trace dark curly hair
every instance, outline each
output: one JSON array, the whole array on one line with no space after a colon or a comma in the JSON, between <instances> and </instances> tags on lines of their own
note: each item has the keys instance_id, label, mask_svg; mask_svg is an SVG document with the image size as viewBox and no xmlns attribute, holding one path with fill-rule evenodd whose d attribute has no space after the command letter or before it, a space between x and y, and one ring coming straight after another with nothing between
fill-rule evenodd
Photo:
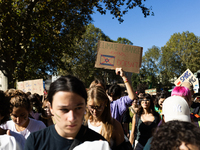
<instances>
[{"instance_id":1,"label":"dark curly hair","mask_svg":"<svg viewBox=\"0 0 200 150\"><path fill-rule=\"evenodd\" d=\"M10 99L4 95L6 94L1 90L0 91L0 115L4 117L0 122L2 123L0 124L4 124L7 120L8 122L10 115L11 111L10 106Z\"/></svg>"},{"instance_id":2,"label":"dark curly hair","mask_svg":"<svg viewBox=\"0 0 200 150\"><path fill-rule=\"evenodd\" d=\"M122 90L120 86L118 84L114 83L115 84L112 84L109 88L107 92L107 94L113 98L115 100L121 97Z\"/></svg>"},{"instance_id":3,"label":"dark curly hair","mask_svg":"<svg viewBox=\"0 0 200 150\"><path fill-rule=\"evenodd\" d=\"M171 95L168 94L170 93L166 91L162 91L158 93L157 93L156 97L155 106L159 108L160 108L159 104L159 100L162 98L166 98L165 99Z\"/></svg>"},{"instance_id":4,"label":"dark curly hair","mask_svg":"<svg viewBox=\"0 0 200 150\"><path fill-rule=\"evenodd\" d=\"M156 133L154 133L151 144L151 150L172 150L179 149L180 145L181 145L183 141L186 145L189 144L196 145L194 146L200 147L200 128L193 124L189 122L174 121L170 121L164 124L159 127Z\"/></svg>"}]
</instances>

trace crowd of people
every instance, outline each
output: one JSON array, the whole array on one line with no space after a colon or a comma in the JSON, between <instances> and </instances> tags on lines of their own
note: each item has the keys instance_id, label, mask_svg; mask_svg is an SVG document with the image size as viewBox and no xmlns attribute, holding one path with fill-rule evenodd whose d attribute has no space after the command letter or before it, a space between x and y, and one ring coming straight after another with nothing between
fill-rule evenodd
<instances>
[{"instance_id":1,"label":"crowd of people","mask_svg":"<svg viewBox=\"0 0 200 150\"><path fill-rule=\"evenodd\" d=\"M194 101L195 97L192 84L185 82L180 86L176 86L170 94L168 91L162 91L153 96L143 91L134 91L122 68L116 68L116 75L121 76L127 91L122 91L122 89L118 84L114 84L108 87L100 80L95 79L87 90L82 81L75 77L70 75L60 77L50 85L47 97L43 97L35 93L25 92L15 89L10 89L6 91L0 91L0 149L35 150L45 149L48 150L77 150L81 149L109 150L162 150L173 150L177 149L186 150L200 150L200 127L199 115L200 105L197 101ZM128 125L131 121L131 126Z\"/></svg>"}]
</instances>

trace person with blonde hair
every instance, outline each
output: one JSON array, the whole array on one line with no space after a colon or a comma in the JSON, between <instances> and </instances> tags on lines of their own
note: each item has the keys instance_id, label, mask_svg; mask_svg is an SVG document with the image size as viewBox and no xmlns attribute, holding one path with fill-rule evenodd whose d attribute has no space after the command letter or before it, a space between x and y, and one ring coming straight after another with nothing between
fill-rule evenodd
<instances>
[{"instance_id":1,"label":"person with blonde hair","mask_svg":"<svg viewBox=\"0 0 200 150\"><path fill-rule=\"evenodd\" d=\"M100 86L93 86L88 90L87 109L85 117L85 121L89 128L101 134L109 143L112 150L113 150L122 144L124 140L124 133L121 124L115 119L111 117L110 102L104 89Z\"/></svg>"}]
</instances>

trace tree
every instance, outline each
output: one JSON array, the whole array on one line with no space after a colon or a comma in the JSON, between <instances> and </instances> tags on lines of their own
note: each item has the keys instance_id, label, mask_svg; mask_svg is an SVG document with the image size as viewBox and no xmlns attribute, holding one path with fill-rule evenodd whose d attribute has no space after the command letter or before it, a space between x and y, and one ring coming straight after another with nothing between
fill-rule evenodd
<instances>
[{"instance_id":1,"label":"tree","mask_svg":"<svg viewBox=\"0 0 200 150\"><path fill-rule=\"evenodd\" d=\"M154 46L151 46L153 47L147 50L149 51L146 51L144 56L142 58L142 64L140 69L140 73L138 75L134 74L132 76L132 81L134 85L132 86L139 88L138 86L142 87L140 86L146 85L143 87L153 88L157 87L159 79L158 80L159 70L159 63L161 56L161 51L158 47ZM136 82L134 78L138 79L137 80Z\"/></svg>"},{"instance_id":2,"label":"tree","mask_svg":"<svg viewBox=\"0 0 200 150\"><path fill-rule=\"evenodd\" d=\"M78 52L77 55L73 55L73 58L72 56L64 55L63 60L65 67L67 65L66 70L60 69L58 74L62 75L71 74L78 77L80 79L85 83L86 87L89 87L90 83L96 78L103 80L104 80L106 84L109 84L113 82L118 81L122 78L121 77L117 76L113 70L97 68L93 67L95 66L96 57L97 53L97 45L99 40L105 41L114 42L125 44L128 43L132 44L132 42L125 38L120 38L120 36L116 42L112 40L101 31L101 29L97 28L92 24L89 24L86 28L86 32L82 35L82 39L76 42L76 45L74 46L74 50Z\"/></svg>"},{"instance_id":3,"label":"tree","mask_svg":"<svg viewBox=\"0 0 200 150\"><path fill-rule=\"evenodd\" d=\"M59 73L61 75L67 74L71 74L78 77L80 79L85 83L86 87L89 87L90 83L95 79L93 78L98 78L103 80L102 75L105 74L106 70L93 67L95 66L96 57L97 53L97 48L98 40L111 41L112 41L109 37L104 34L100 29L95 27L93 24L89 24L86 28L86 31L82 36L81 40L77 40L76 43L76 44L73 49L78 53L75 55L71 56L64 54L63 61L66 67L66 70L60 70Z\"/></svg>"},{"instance_id":4,"label":"tree","mask_svg":"<svg viewBox=\"0 0 200 150\"><path fill-rule=\"evenodd\" d=\"M125 38L118 37L117 41L116 42L121 44L125 44L132 45L134 44L129 40Z\"/></svg>"},{"instance_id":5,"label":"tree","mask_svg":"<svg viewBox=\"0 0 200 150\"><path fill-rule=\"evenodd\" d=\"M122 16L130 9L137 6L141 8L145 17L149 14L150 10L144 6L141 0L131 0L126 3L124 1L114 0L101 2L94 0L88 0L84 1L76 0L77 1L51 0L44 1L38 0L2 0L0 3L0 69L8 79L9 84L8 88L14 87L14 84L17 79L21 80L39 78L44 78L45 75L57 72L57 68L65 68L61 59L65 53L70 56L76 55L77 52L72 49L77 39L80 39L85 30L85 26L92 21L91 15L93 12L93 8L96 7L101 14L105 14L107 9L121 22L123 21ZM120 8L125 5L125 9L121 11ZM105 8L101 5L105 3Z\"/></svg>"},{"instance_id":6,"label":"tree","mask_svg":"<svg viewBox=\"0 0 200 150\"><path fill-rule=\"evenodd\" d=\"M158 47L154 46L151 46L153 47L147 50L149 51L145 52L145 54L142 59L143 67L146 67L144 68L149 71L146 71L150 73L150 74L154 74L158 75L159 73L159 63L161 55L161 51Z\"/></svg>"},{"instance_id":7,"label":"tree","mask_svg":"<svg viewBox=\"0 0 200 150\"><path fill-rule=\"evenodd\" d=\"M182 33L177 33L173 34L169 40L164 47L161 48L162 52L161 64L162 66L161 72L163 75L163 77L166 77L169 81L169 79L173 79L175 77L179 77L185 70L189 68L192 72L197 72L195 71L199 70L200 62L198 61L200 56L200 38L192 33L191 33L187 31Z\"/></svg>"}]
</instances>

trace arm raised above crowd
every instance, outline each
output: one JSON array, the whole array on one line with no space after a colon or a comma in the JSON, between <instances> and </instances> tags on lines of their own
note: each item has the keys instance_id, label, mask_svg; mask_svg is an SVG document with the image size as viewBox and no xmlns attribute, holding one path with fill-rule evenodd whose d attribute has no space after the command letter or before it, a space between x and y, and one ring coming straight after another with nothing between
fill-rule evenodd
<instances>
[{"instance_id":1,"label":"arm raised above crowd","mask_svg":"<svg viewBox=\"0 0 200 150\"><path fill-rule=\"evenodd\" d=\"M122 68L116 68L116 70L115 70L117 75L120 75L122 78L125 84L129 98L133 100L134 99L136 98L136 95L133 89L126 76L125 75L125 74Z\"/></svg>"}]
</instances>

